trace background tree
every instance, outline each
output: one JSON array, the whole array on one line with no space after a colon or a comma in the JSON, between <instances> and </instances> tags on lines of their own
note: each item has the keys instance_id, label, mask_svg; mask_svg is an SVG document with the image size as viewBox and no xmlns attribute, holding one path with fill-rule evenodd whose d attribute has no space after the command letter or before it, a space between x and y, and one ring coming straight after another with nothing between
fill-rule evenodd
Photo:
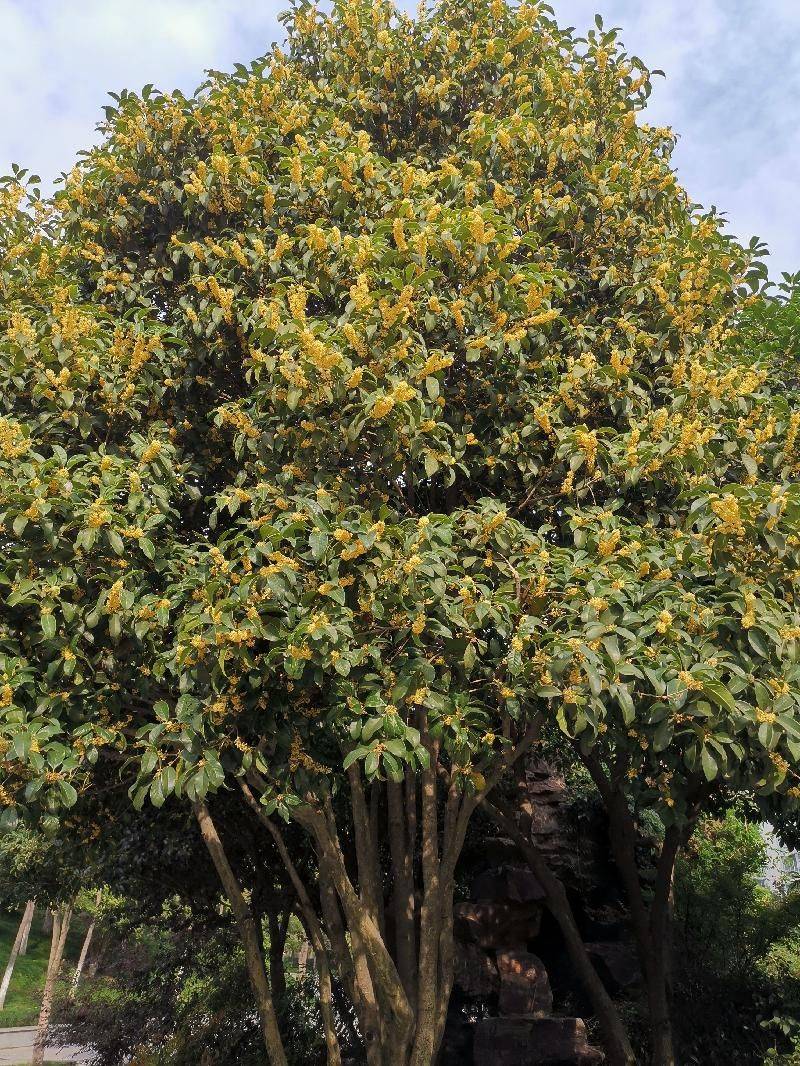
<instances>
[{"instance_id":1,"label":"background tree","mask_svg":"<svg viewBox=\"0 0 800 1066\"><path fill-rule=\"evenodd\" d=\"M709 215L694 207L670 169L673 133L638 120L649 93L649 72L599 25L584 41L557 27L544 5L443 1L411 20L384 2L337 4L328 16L302 3L287 20L288 49L211 79L195 94L123 93L108 110L101 145L86 154L52 202L41 203L16 172L3 190L0 468L6 595L1 622L5 821L30 804L55 810L92 786L92 766L128 754L140 771L133 801L161 804L172 792L192 803L243 934L270 1062L286 1060L252 911L215 824L212 794L228 786L259 813L309 914L321 915L317 961L337 975L356 1013L369 1064L431 1064L441 1041L453 975L452 901L455 869L469 817L552 715L593 773L609 813L648 981L654 1064L672 1063L663 915L674 856L721 775L750 790L796 792L795 490L797 413L770 396L765 365L731 355L734 327L765 272ZM630 834L644 809L661 813L668 833L652 906L630 864ZM301 826L316 850L316 877L303 884L274 815ZM338 1062L338 1039L327 1011L328 1058ZM631 1061L624 1041L613 1058Z\"/></svg>"},{"instance_id":2,"label":"background tree","mask_svg":"<svg viewBox=\"0 0 800 1066\"><path fill-rule=\"evenodd\" d=\"M172 800L159 809L149 806L138 815L111 802L99 810L84 798L70 813L72 823L105 822L98 868L106 888L98 916L92 966L74 997L66 994L56 1005L55 1021L61 1039L92 1044L103 1066L113 1066L137 1055L169 1056L170 1062L261 1061L264 1056L252 991L248 984L242 951L230 944L232 919L229 903L220 900L220 885L190 809ZM325 1061L319 1011L314 998L315 977L299 980L285 948L303 938L302 926L293 915L298 905L277 854L268 862L269 838L237 800L219 796L214 799L214 818L236 877L249 898L256 927L262 931L262 956L272 989L290 1063ZM290 830L287 838L300 868L305 869L302 844Z\"/></svg>"}]
</instances>

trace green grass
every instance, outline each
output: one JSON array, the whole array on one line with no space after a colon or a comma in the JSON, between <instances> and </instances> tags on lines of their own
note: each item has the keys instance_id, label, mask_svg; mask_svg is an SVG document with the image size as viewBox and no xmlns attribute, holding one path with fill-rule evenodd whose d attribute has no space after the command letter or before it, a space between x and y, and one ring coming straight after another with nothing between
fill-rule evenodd
<instances>
[{"instance_id":1,"label":"green grass","mask_svg":"<svg viewBox=\"0 0 800 1066\"><path fill-rule=\"evenodd\" d=\"M0 1013L0 1029L37 1024L41 997L50 948L50 935L42 934L43 911L37 908L29 938L27 954L17 959L4 1008ZM21 912L9 914L0 911L0 979L5 970L21 917ZM75 920L72 924L67 941L63 973L69 973L71 962L77 961L85 928L84 922Z\"/></svg>"}]
</instances>

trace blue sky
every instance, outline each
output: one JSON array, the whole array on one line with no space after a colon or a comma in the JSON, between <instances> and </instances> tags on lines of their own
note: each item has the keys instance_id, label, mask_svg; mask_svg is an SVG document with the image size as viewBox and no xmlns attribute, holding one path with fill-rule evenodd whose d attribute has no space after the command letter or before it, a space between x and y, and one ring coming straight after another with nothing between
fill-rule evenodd
<instances>
[{"instance_id":1,"label":"blue sky","mask_svg":"<svg viewBox=\"0 0 800 1066\"><path fill-rule=\"evenodd\" d=\"M783 270L800 270L800 219L797 207L800 161L800 0L551 0L559 21L586 30L599 10L608 25L619 25L628 49L668 75L657 81L649 110L653 121L673 126L681 136L675 159L683 182L695 200L726 211L732 231L744 240L757 233L771 248L770 271L775 278ZM276 16L285 4L279 0L0 0L0 173L15 161L51 180L73 163L77 150L90 144L108 91L153 82L163 89L193 90L206 68L224 69L262 53L282 32Z\"/></svg>"}]
</instances>

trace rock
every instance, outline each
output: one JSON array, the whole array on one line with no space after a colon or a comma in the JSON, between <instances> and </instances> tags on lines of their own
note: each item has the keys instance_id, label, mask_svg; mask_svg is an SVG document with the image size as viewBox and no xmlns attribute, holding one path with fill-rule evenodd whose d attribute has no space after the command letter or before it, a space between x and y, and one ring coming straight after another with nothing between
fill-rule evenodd
<instances>
[{"instance_id":1,"label":"rock","mask_svg":"<svg viewBox=\"0 0 800 1066\"><path fill-rule=\"evenodd\" d=\"M484 839L481 845L481 860L484 867L489 869L507 864L519 863L519 849L513 841L504 837Z\"/></svg>"},{"instance_id":2,"label":"rock","mask_svg":"<svg viewBox=\"0 0 800 1066\"><path fill-rule=\"evenodd\" d=\"M603 1053L588 1044L584 1023L578 1018L542 1018L520 1016L514 1017L485 1019L475 1025L474 1066L595 1066L605 1061Z\"/></svg>"},{"instance_id":3,"label":"rock","mask_svg":"<svg viewBox=\"0 0 800 1066\"><path fill-rule=\"evenodd\" d=\"M546 762L534 757L532 762L530 762L524 776L526 789L529 793L538 797L557 797L560 801L567 791L565 777Z\"/></svg>"},{"instance_id":4,"label":"rock","mask_svg":"<svg viewBox=\"0 0 800 1066\"><path fill-rule=\"evenodd\" d=\"M498 869L487 870L474 879L471 897L473 901L488 902L511 901L521 903L538 902L544 899L545 894L535 875L527 867L505 865Z\"/></svg>"},{"instance_id":5,"label":"rock","mask_svg":"<svg viewBox=\"0 0 800 1066\"><path fill-rule=\"evenodd\" d=\"M534 939L538 934L541 922L541 906L536 903L496 902L462 903L455 906L454 923L454 934L457 940L477 944L485 948L525 948L529 940Z\"/></svg>"},{"instance_id":6,"label":"rock","mask_svg":"<svg viewBox=\"0 0 800 1066\"><path fill-rule=\"evenodd\" d=\"M548 975L544 965L538 957L532 953L519 951L498 951L496 957L500 983L500 991L498 1005L500 1014L505 1016L549 1014L552 1010L553 998Z\"/></svg>"},{"instance_id":7,"label":"rock","mask_svg":"<svg viewBox=\"0 0 800 1066\"><path fill-rule=\"evenodd\" d=\"M640 970L634 949L626 942L596 942L586 944L587 951L601 979L611 993L627 990L640 982Z\"/></svg>"},{"instance_id":8,"label":"rock","mask_svg":"<svg viewBox=\"0 0 800 1066\"><path fill-rule=\"evenodd\" d=\"M455 942L454 981L456 986L468 996L486 997L498 993L500 981L497 965L493 957L476 945Z\"/></svg>"},{"instance_id":9,"label":"rock","mask_svg":"<svg viewBox=\"0 0 800 1066\"><path fill-rule=\"evenodd\" d=\"M532 804L529 813L531 834L534 838L541 836L557 835L563 831L557 808L538 804Z\"/></svg>"}]
</instances>

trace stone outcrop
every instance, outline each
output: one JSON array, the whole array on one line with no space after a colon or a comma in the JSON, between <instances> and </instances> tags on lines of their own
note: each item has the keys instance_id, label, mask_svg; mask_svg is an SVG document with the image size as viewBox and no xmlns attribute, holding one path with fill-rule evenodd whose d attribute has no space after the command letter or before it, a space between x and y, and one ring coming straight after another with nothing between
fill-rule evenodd
<instances>
[{"instance_id":1,"label":"stone outcrop","mask_svg":"<svg viewBox=\"0 0 800 1066\"><path fill-rule=\"evenodd\" d=\"M554 1014L553 972L566 1002L581 1001L582 990L569 980L569 964L552 920L543 928L545 892L510 840L489 836L481 845L474 868L469 900L456 904L454 927L456 945L453 1017L445 1041L443 1061L449 1066L592 1066L604 1061L603 1053L589 1044L583 1020ZM516 803L519 818L551 867L577 901L595 966L612 993L630 989L639 974L625 937L624 917L609 886L607 842L600 833L578 829L570 815L570 798L563 776L544 763L531 761L522 773Z\"/></svg>"},{"instance_id":2,"label":"stone outcrop","mask_svg":"<svg viewBox=\"0 0 800 1066\"><path fill-rule=\"evenodd\" d=\"M546 1018L524 1016L485 1019L476 1025L473 1053L474 1066L596 1066L604 1061L604 1054L589 1045L584 1024L580 1019L555 1017Z\"/></svg>"},{"instance_id":3,"label":"stone outcrop","mask_svg":"<svg viewBox=\"0 0 800 1066\"><path fill-rule=\"evenodd\" d=\"M454 932L457 939L467 943L473 943L491 951L499 946L523 948L538 935L541 923L542 907L537 903L522 903L511 900L458 903L454 910Z\"/></svg>"},{"instance_id":4,"label":"stone outcrop","mask_svg":"<svg viewBox=\"0 0 800 1066\"><path fill-rule=\"evenodd\" d=\"M539 957L529 952L501 950L496 953L496 961L499 978L499 995L498 1006L500 1014L504 1016L521 1015L546 1015L552 1013L553 1003L553 996L548 975L543 963Z\"/></svg>"},{"instance_id":5,"label":"stone outcrop","mask_svg":"<svg viewBox=\"0 0 800 1066\"><path fill-rule=\"evenodd\" d=\"M496 962L492 955L473 943L463 943L456 941L454 964L454 982L457 989L466 996L478 999L486 999L499 994L500 978Z\"/></svg>"}]
</instances>

